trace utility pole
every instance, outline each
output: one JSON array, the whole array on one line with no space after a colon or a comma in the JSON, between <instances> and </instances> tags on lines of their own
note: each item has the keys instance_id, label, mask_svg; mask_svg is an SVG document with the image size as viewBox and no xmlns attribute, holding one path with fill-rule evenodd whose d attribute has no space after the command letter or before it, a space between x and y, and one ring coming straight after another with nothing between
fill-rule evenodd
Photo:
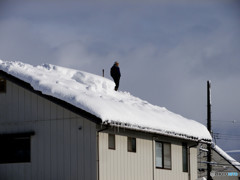
<instances>
[{"instance_id":1,"label":"utility pole","mask_svg":"<svg viewBox=\"0 0 240 180\"><path fill-rule=\"evenodd\" d=\"M210 134L212 134L211 121L211 86L210 81L207 81L207 124L208 132L209 130ZM207 156L207 180L212 180L212 178L210 174L212 170L211 160L212 162L211 154L212 156L211 151L211 144L208 144L207 147L208 151Z\"/></svg>"}]
</instances>

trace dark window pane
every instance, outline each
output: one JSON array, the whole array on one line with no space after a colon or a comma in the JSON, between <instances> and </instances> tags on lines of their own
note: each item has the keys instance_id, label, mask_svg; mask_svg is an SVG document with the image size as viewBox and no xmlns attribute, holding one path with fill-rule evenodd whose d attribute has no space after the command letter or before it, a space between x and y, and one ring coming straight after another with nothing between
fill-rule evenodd
<instances>
[{"instance_id":1,"label":"dark window pane","mask_svg":"<svg viewBox=\"0 0 240 180\"><path fill-rule=\"evenodd\" d=\"M188 172L188 153L187 144L183 144L182 148L182 152L183 166L183 172Z\"/></svg>"},{"instance_id":2,"label":"dark window pane","mask_svg":"<svg viewBox=\"0 0 240 180\"><path fill-rule=\"evenodd\" d=\"M134 138L128 137L128 152L136 152L136 138Z\"/></svg>"},{"instance_id":3,"label":"dark window pane","mask_svg":"<svg viewBox=\"0 0 240 180\"><path fill-rule=\"evenodd\" d=\"M171 145L167 143L164 143L164 168L169 169L171 169Z\"/></svg>"},{"instance_id":4,"label":"dark window pane","mask_svg":"<svg viewBox=\"0 0 240 180\"><path fill-rule=\"evenodd\" d=\"M115 149L115 135L113 134L108 134L108 143L109 149Z\"/></svg>"},{"instance_id":5,"label":"dark window pane","mask_svg":"<svg viewBox=\"0 0 240 180\"><path fill-rule=\"evenodd\" d=\"M1 145L0 152L0 163L15 163L26 162L30 162L31 160L30 150L31 148L30 141L30 137L1 137L0 140Z\"/></svg>"},{"instance_id":6,"label":"dark window pane","mask_svg":"<svg viewBox=\"0 0 240 180\"><path fill-rule=\"evenodd\" d=\"M132 150L131 142L131 138L128 137L128 151L131 152Z\"/></svg>"},{"instance_id":7,"label":"dark window pane","mask_svg":"<svg viewBox=\"0 0 240 180\"><path fill-rule=\"evenodd\" d=\"M2 78L0 78L0 93L5 93L6 91L6 80Z\"/></svg>"}]
</instances>

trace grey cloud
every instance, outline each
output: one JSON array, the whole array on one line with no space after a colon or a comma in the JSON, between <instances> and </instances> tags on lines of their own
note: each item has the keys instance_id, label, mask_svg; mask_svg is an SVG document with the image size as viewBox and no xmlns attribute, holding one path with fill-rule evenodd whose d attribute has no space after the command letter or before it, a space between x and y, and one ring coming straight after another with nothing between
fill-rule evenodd
<instances>
[{"instance_id":1,"label":"grey cloud","mask_svg":"<svg viewBox=\"0 0 240 180\"><path fill-rule=\"evenodd\" d=\"M1 37L0 50L1 58L11 59L14 60L18 60L22 59L31 61L35 59L37 60L40 59L44 59L47 57L48 49L47 44L43 43L39 37L37 32L33 31L33 29L30 23L23 19L17 19L19 18L15 19L9 19L6 21L1 21L0 24L0 39Z\"/></svg>"}]
</instances>

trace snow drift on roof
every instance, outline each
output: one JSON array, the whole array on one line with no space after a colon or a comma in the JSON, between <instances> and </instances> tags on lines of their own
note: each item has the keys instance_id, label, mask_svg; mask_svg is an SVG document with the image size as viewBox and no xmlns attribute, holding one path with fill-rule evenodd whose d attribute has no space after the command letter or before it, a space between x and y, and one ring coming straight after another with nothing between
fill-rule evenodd
<instances>
[{"instance_id":1,"label":"snow drift on roof","mask_svg":"<svg viewBox=\"0 0 240 180\"><path fill-rule=\"evenodd\" d=\"M12 75L30 84L35 90L40 91L44 94L52 96L67 102L92 114L102 119L102 124L109 124L113 126L119 126L127 128L155 133L199 141L197 140L211 140L211 136L205 126L193 120L190 120L169 111L165 108L153 105L139 98L133 96L127 92L117 92L113 90L115 85L114 82L106 78L85 72L53 65L49 64L45 64L40 66L34 66L20 62L4 61L0 60L0 70Z\"/></svg>"}]
</instances>

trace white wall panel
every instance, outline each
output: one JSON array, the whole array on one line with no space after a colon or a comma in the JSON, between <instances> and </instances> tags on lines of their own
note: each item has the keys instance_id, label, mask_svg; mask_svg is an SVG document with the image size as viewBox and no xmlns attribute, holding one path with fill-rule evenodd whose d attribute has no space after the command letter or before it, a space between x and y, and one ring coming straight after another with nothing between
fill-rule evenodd
<instances>
[{"instance_id":1,"label":"white wall panel","mask_svg":"<svg viewBox=\"0 0 240 180\"><path fill-rule=\"evenodd\" d=\"M108 149L108 132L100 132L99 135L99 158L100 170L99 174L100 180L151 180L189 180L189 173L183 172L182 163L182 143L175 140L172 142L167 139L163 138L158 139L159 141L171 143L171 149L172 169L168 170L155 168L155 141L150 138L143 137L144 135L140 136L136 135L137 147L137 153L127 152L127 140L128 134L131 138L134 135L126 133L116 133L115 137L116 145L116 149L114 150ZM196 148L191 148L191 180L197 179L197 157Z\"/></svg>"},{"instance_id":2,"label":"white wall panel","mask_svg":"<svg viewBox=\"0 0 240 180\"><path fill-rule=\"evenodd\" d=\"M100 180L141 180L152 179L152 141L144 139L137 139L137 152L135 153L127 151L127 136L116 135L116 149L114 150L108 149L108 133L99 133L99 149L100 149L99 153L100 157L99 161L100 167Z\"/></svg>"},{"instance_id":3,"label":"white wall panel","mask_svg":"<svg viewBox=\"0 0 240 180\"><path fill-rule=\"evenodd\" d=\"M8 81L7 82L7 94L0 94L0 134L9 133L17 133L22 132L33 131L36 133L31 138L31 163L26 163L0 164L0 179L9 180L84 180L82 179L96 180L96 125L93 123L68 110L63 108L58 105ZM81 125L82 129L78 129Z\"/></svg>"}]
</instances>

